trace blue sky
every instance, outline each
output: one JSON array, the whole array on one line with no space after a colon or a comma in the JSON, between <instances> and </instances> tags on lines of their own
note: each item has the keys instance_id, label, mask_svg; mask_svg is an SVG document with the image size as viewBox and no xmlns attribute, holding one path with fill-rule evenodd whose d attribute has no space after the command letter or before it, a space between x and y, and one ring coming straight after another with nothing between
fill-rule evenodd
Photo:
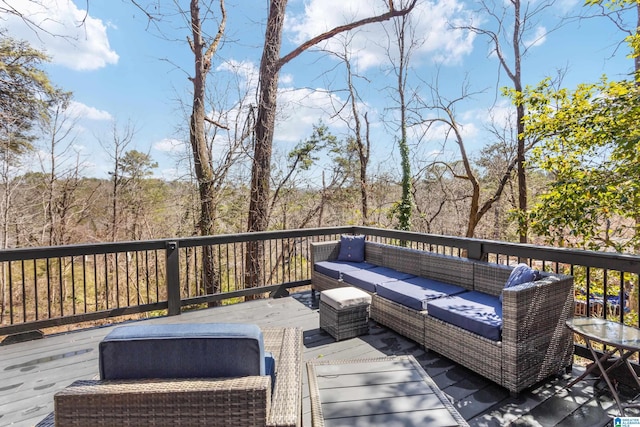
<instances>
[{"instance_id":1,"label":"blue sky","mask_svg":"<svg viewBox=\"0 0 640 427\"><path fill-rule=\"evenodd\" d=\"M0 11L6 4L30 15L32 20L59 37L29 27L17 18L1 16L11 36L25 39L46 51L53 60L45 67L55 85L74 93L73 114L79 118L74 145L85 165L84 174L106 179L111 164L103 145L109 145L114 124L121 129L129 122L138 130L130 148L149 153L159 164L156 175L169 179L182 175L187 167L183 159L189 154L184 126L191 86L187 78L193 72L192 56L185 42L188 32L176 14L174 1L146 1L160 6L167 17L155 26L129 0L0 0ZM509 105L497 95L497 88L509 83L504 73L500 73L495 55L490 54L487 39L462 31L453 31L450 24L492 27L491 21L477 11L479 2L459 0L421 1L414 16L416 38L420 43L410 58L410 86L427 99L428 87L438 74L439 87L444 97L457 98L465 81L476 95L458 105L456 113L463 127L468 150L476 151L491 140L485 130L488 117L506 117ZM604 73L616 79L633 69L625 46L616 48L625 35L604 18L569 22L556 30L561 17L588 13L581 3L571 0L560 0L537 16L525 38L530 46L522 68L526 84L534 84L547 76L556 76L556 69L567 68L563 86L573 87L580 82L594 82ZM347 135L349 117L334 111L346 99L344 67L330 54L316 50L301 55L283 68L280 80L280 116L276 127L275 158L280 158L298 142L310 135L314 124L323 119L337 136ZM372 123L374 171L380 168L396 173L399 168L393 106L394 77L386 47L389 25L374 24L349 35L349 49L353 64L361 78L357 80L361 111L368 111ZM215 60L209 80L220 110L234 108L234 101L254 89L262 48L268 1L227 0L227 37ZM380 11L388 2L377 0L290 0L285 23L285 41L280 54L285 54L301 42L331 27ZM451 160L458 154L451 142L444 143L443 129L432 129L426 137L421 133L424 127L416 126L411 146L416 167L436 155ZM344 36L323 45L326 50L343 51ZM215 23L208 23L204 31L215 31ZM539 0L528 3L532 9L541 4ZM175 1L186 6L187 0Z\"/></svg>"}]
</instances>

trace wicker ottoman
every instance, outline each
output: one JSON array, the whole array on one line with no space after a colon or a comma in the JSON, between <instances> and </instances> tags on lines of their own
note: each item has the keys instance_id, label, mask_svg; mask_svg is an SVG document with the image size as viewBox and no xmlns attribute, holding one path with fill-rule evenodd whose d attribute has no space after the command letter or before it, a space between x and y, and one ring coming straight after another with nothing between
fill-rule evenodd
<instances>
[{"instance_id":1,"label":"wicker ottoman","mask_svg":"<svg viewBox=\"0 0 640 427\"><path fill-rule=\"evenodd\" d=\"M356 288L350 287L344 287L328 290L321 292L319 310L320 322L320 328L326 331L338 341L340 340L354 337L368 333L369 311L372 297L368 293Z\"/></svg>"}]
</instances>

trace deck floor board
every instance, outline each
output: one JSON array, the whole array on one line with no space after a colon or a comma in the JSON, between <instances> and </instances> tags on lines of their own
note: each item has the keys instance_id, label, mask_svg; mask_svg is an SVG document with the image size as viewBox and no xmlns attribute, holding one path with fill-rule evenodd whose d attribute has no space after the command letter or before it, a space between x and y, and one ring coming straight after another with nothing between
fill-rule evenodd
<instances>
[{"instance_id":1,"label":"deck floor board","mask_svg":"<svg viewBox=\"0 0 640 427\"><path fill-rule=\"evenodd\" d=\"M369 334L347 340L336 342L327 334L319 329L317 302L307 291L291 297L251 301L239 304L184 312L181 316L152 318L144 321L149 323L240 322L255 323L261 326L298 326L304 330L304 360L325 359L329 360L375 358L383 356L410 354L414 356L472 426L484 427L509 425L522 426L594 427L608 425L617 414L617 408L612 398L601 386L595 391L592 382L582 382L567 391L562 388L583 369L576 366L571 374L549 380L514 397L504 389L434 352L426 352L416 343L372 322ZM98 375L98 344L113 326L104 326L78 331L51 335L39 340L0 346L0 426L31 427L53 410L53 395L77 379L87 379ZM306 370L302 368L303 376L303 421L305 427L310 426L310 409ZM640 410L631 410L629 416L640 416Z\"/></svg>"}]
</instances>

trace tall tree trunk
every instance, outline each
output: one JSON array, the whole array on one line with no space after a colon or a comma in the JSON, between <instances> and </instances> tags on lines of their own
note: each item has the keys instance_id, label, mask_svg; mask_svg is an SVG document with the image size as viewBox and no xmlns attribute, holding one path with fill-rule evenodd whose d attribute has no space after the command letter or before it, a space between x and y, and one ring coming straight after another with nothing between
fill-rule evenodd
<instances>
[{"instance_id":1,"label":"tall tree trunk","mask_svg":"<svg viewBox=\"0 0 640 427\"><path fill-rule=\"evenodd\" d=\"M365 141L361 141L361 137L358 137L359 151L358 149L360 164L360 186L361 194L362 216L362 221L363 225L369 225L368 198L368 188L369 188L367 175L367 171L370 154L370 125L368 120L367 113L365 113L364 118L366 130L365 133Z\"/></svg>"},{"instance_id":2,"label":"tall tree trunk","mask_svg":"<svg viewBox=\"0 0 640 427\"><path fill-rule=\"evenodd\" d=\"M407 105L405 95L406 82L407 80L406 70L409 53L405 45L406 41L407 16L402 16L397 26L396 31L398 46L399 62L397 71L397 75L400 115L400 128L401 134L399 144L402 172L402 197L398 212L399 221L398 228L407 231L411 230L411 218L413 209L412 184L412 179L410 157L407 132Z\"/></svg>"},{"instance_id":3,"label":"tall tree trunk","mask_svg":"<svg viewBox=\"0 0 640 427\"><path fill-rule=\"evenodd\" d=\"M193 101L190 122L190 140L194 161L194 167L198 184L200 200L200 215L198 225L200 236L215 235L216 227L216 191L213 180L214 174L210 152L205 133L205 102L206 80L211 67L212 56L216 51L225 29L226 21L226 15L224 0L220 0L221 19L216 37L208 47L202 35L202 24L200 16L199 0L191 0L190 9L192 37L189 41L194 57L195 67L194 76L190 79L193 85ZM204 245L202 260L203 282L205 295L219 292L219 283L213 247Z\"/></svg>"},{"instance_id":4,"label":"tall tree trunk","mask_svg":"<svg viewBox=\"0 0 640 427\"><path fill-rule=\"evenodd\" d=\"M525 159L524 121L525 111L524 105L520 103L516 107L517 133L517 157L518 197L519 219L519 234L521 243L526 243L528 239L527 234L528 225L525 219L525 214L527 210L527 187L526 182ZM513 0L514 10L513 47L515 64L512 79L515 89L518 94L522 94L522 86L521 63L522 57L520 49L521 27L521 4L520 0Z\"/></svg>"},{"instance_id":5,"label":"tall tree trunk","mask_svg":"<svg viewBox=\"0 0 640 427\"><path fill-rule=\"evenodd\" d=\"M362 225L368 225L368 188L367 171L369 159L370 147L370 128L367 113L364 114L365 134L364 139L362 135L362 125L358 108L358 95L353 82L353 74L351 62L345 45L345 54L343 59L345 63L347 71L347 82L351 103L351 112L353 117L354 133L356 146L359 162L359 181L361 205L361 211Z\"/></svg>"},{"instance_id":6,"label":"tall tree trunk","mask_svg":"<svg viewBox=\"0 0 640 427\"><path fill-rule=\"evenodd\" d=\"M277 103L277 89L281 64L279 64L283 25L287 0L271 0L266 30L264 48L260 66L260 80L259 105L255 130L255 142L247 231L251 232L264 231L268 229L269 213L270 173L273 136ZM245 287L258 287L264 284L264 273L261 262L264 258L264 246L260 241L247 242L247 253L245 275Z\"/></svg>"},{"instance_id":7,"label":"tall tree trunk","mask_svg":"<svg viewBox=\"0 0 640 427\"><path fill-rule=\"evenodd\" d=\"M351 30L370 23L380 22L409 13L415 6L417 0L410 0L409 6L396 10L390 1L389 11L383 14L350 23L334 28L303 43L282 58L279 57L282 38L282 30L287 0L271 0L266 30L264 48L260 66L260 87L257 119L255 127L255 141L247 231L252 232L267 231L269 216L270 168L277 101L277 89L280 68L287 63L311 47L340 33ZM264 257L264 249L259 243L249 242L247 246L245 287L256 287L264 284L264 273L261 263Z\"/></svg>"}]
</instances>

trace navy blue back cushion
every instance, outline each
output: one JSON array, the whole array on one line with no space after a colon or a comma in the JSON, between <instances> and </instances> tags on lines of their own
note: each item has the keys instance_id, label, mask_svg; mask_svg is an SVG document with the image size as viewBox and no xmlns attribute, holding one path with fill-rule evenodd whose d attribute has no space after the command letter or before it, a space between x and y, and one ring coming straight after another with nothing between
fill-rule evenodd
<instances>
[{"instance_id":1,"label":"navy blue back cushion","mask_svg":"<svg viewBox=\"0 0 640 427\"><path fill-rule=\"evenodd\" d=\"M365 258L365 235L342 235L340 241L340 249L337 257L338 261L363 262Z\"/></svg>"},{"instance_id":2,"label":"navy blue back cushion","mask_svg":"<svg viewBox=\"0 0 640 427\"><path fill-rule=\"evenodd\" d=\"M215 378L266 375L263 335L258 326L246 324L229 324L215 323L209 324L132 325L115 328L99 345L99 358L100 378L104 380L158 378Z\"/></svg>"}]
</instances>

